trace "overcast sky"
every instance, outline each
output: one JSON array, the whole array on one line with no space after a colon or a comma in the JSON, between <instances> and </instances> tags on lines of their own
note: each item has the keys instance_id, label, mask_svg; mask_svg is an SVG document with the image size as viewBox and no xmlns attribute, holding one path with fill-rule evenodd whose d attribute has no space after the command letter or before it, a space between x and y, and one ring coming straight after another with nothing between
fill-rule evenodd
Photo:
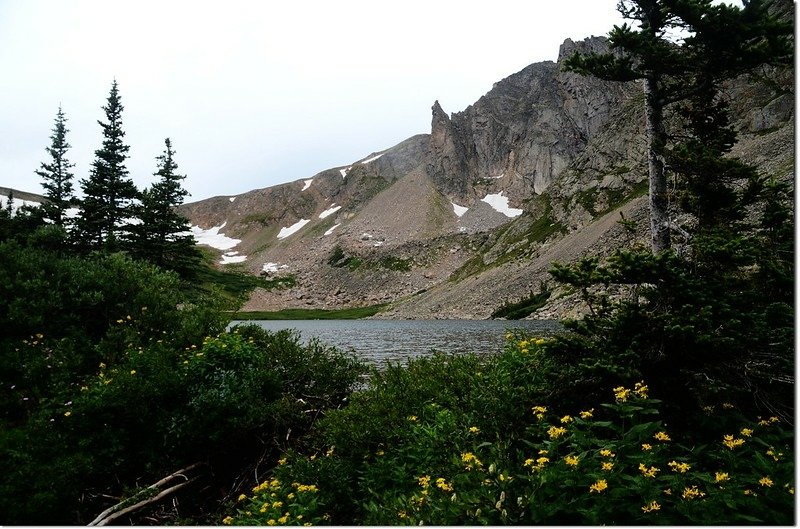
<instances>
[{"instance_id":1,"label":"overcast sky","mask_svg":"<svg viewBox=\"0 0 800 529\"><path fill-rule=\"evenodd\" d=\"M491 89L492 84L536 61L555 60L562 40L606 34L613 24L621 22L613 0L493 0L489 2L414 0L391 2L344 0L309 1L157 1L0 0L0 186L41 193L40 178L33 173L48 156L45 151L59 104L68 118L69 159L75 163L76 182L86 177L101 139L100 121L113 78L117 80L124 108L123 125L131 152L127 165L136 186L149 186L165 137L171 138L192 201L219 195L230 195L311 176L324 169L344 165L430 129L431 106L437 98L447 113L461 111Z\"/></svg>"}]
</instances>

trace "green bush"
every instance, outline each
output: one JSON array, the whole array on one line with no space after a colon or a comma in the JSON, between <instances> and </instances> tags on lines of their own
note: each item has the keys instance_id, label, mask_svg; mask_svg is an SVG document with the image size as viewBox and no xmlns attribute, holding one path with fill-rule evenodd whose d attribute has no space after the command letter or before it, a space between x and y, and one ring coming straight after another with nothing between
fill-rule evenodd
<instances>
[{"instance_id":1,"label":"green bush","mask_svg":"<svg viewBox=\"0 0 800 529\"><path fill-rule=\"evenodd\" d=\"M378 525L625 524L792 524L794 518L793 437L777 417L747 421L727 403L694 412L705 422L704 436L713 431L707 443L666 424L658 417L662 402L650 397L650 389L641 382L630 388L614 387L613 402L554 414L533 372L545 369L543 351L552 341L510 333L506 350L497 357L439 357L411 362L408 368L394 367L377 376L372 387L354 395L349 407L331 414L318 425L318 443L305 452L287 451L270 474L233 504L223 523L252 525L355 524ZM297 493L303 483L306 496Z\"/></svg>"}]
</instances>

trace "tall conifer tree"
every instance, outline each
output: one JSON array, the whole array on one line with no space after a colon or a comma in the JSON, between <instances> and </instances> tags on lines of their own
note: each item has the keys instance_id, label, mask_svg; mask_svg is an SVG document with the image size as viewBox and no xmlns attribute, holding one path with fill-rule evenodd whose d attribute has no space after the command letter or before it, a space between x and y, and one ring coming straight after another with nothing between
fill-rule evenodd
<instances>
[{"instance_id":1,"label":"tall conifer tree","mask_svg":"<svg viewBox=\"0 0 800 529\"><path fill-rule=\"evenodd\" d=\"M42 162L39 170L34 172L42 178L42 186L45 190L45 195L48 200L42 207L47 218L51 219L57 226L63 226L65 221L65 212L74 200L72 179L74 175L70 170L75 165L69 162L66 156L67 151L71 146L66 139L67 132L65 116L60 106L59 107L51 137L51 145L46 149L51 159L48 163Z\"/></svg>"},{"instance_id":2,"label":"tall conifer tree","mask_svg":"<svg viewBox=\"0 0 800 529\"><path fill-rule=\"evenodd\" d=\"M103 140L101 148L96 151L89 178L81 181L84 194L79 222L80 231L82 242L92 248L114 251L120 249L129 237L130 227L126 223L133 215L133 205L139 194L129 175L124 162L128 156L129 146L124 143L121 115L123 110L116 80L114 80L106 105L102 107L106 115L106 122L98 121L103 130Z\"/></svg>"},{"instance_id":3,"label":"tall conifer tree","mask_svg":"<svg viewBox=\"0 0 800 529\"><path fill-rule=\"evenodd\" d=\"M648 150L651 245L654 253L670 250L671 245L665 158L668 140L664 119L665 109L670 105L690 98L725 79L734 77L763 64L787 62L792 56L791 25L782 22L768 13L766 2L759 0L745 1L742 9L724 3L715 5L711 0L619 0L618 9L624 18L638 24L638 30L626 25L614 27L608 37L613 53L581 55L577 53L567 60L566 69L608 80L623 81L641 80L643 84Z\"/></svg>"},{"instance_id":4,"label":"tall conifer tree","mask_svg":"<svg viewBox=\"0 0 800 529\"><path fill-rule=\"evenodd\" d=\"M141 203L138 209L138 218L141 222L135 226L134 253L143 258L159 266L177 271L185 276L199 260L200 256L196 248L196 241L188 231L189 225L187 219L179 214L176 209L188 194L180 182L187 177L177 173L178 166L175 161L171 141L167 137L163 154L157 157L157 171L153 175L159 178L152 186L142 192Z\"/></svg>"}]
</instances>

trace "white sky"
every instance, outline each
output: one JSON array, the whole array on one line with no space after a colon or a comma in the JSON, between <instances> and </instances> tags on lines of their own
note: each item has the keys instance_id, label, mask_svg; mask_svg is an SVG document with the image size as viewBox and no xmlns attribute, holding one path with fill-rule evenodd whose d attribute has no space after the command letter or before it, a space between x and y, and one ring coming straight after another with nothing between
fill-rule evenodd
<instances>
[{"instance_id":1,"label":"white sky","mask_svg":"<svg viewBox=\"0 0 800 529\"><path fill-rule=\"evenodd\" d=\"M431 106L437 98L448 113L460 111L491 89L492 84L536 61L555 60L562 40L606 34L613 24L621 22L613 0L494 0L490 2L438 0L405 0L393 3L361 0L219 1L0 0L0 185L40 193L40 178L33 173L48 156L45 151L59 103L67 117L76 182L86 176L101 140L100 121L112 80L116 77L124 106L123 123L131 158L126 163L137 187L149 186L165 137L170 137L192 201L216 195L230 195L311 176L324 169L342 166L430 129Z\"/></svg>"}]
</instances>

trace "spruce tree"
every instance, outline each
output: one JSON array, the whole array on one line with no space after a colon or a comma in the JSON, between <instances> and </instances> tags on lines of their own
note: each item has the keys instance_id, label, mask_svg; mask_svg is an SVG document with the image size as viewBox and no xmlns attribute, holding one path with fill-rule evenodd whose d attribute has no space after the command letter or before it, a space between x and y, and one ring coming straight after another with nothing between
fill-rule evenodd
<instances>
[{"instance_id":1,"label":"spruce tree","mask_svg":"<svg viewBox=\"0 0 800 529\"><path fill-rule=\"evenodd\" d=\"M139 197L139 193L129 176L124 162L128 156L129 146L125 144L121 118L123 107L121 103L116 80L114 80L105 106L106 122L98 121L103 130L103 138L102 147L96 151L89 178L81 181L84 197L82 202L79 223L81 242L90 248L111 251L120 250L129 237L130 231L129 219L133 216L134 201Z\"/></svg>"},{"instance_id":2,"label":"spruce tree","mask_svg":"<svg viewBox=\"0 0 800 529\"><path fill-rule=\"evenodd\" d=\"M566 69L615 81L639 80L643 83L648 151L651 246L655 254L671 248L668 187L664 162L669 138L664 119L665 110L670 105L690 98L721 81L751 70L760 65L785 63L791 59L793 48L789 39L793 30L791 26L770 15L765 2L758 0L745 1L743 9L722 3L714 5L711 0L619 0L618 9L624 18L638 24L638 30L627 25L615 26L608 36L612 54L575 54L565 62Z\"/></svg>"},{"instance_id":3,"label":"spruce tree","mask_svg":"<svg viewBox=\"0 0 800 529\"><path fill-rule=\"evenodd\" d=\"M66 158L66 152L71 146L66 139L67 132L65 116L60 106L59 107L51 137L51 145L46 149L51 159L49 163L42 162L39 170L34 172L42 178L42 186L45 190L45 195L48 200L42 207L46 217L53 221L57 226L63 226L65 221L65 211L72 204L74 200L72 179L74 175L69 171L75 165Z\"/></svg>"},{"instance_id":4,"label":"spruce tree","mask_svg":"<svg viewBox=\"0 0 800 529\"><path fill-rule=\"evenodd\" d=\"M178 166L175 161L171 141L167 137L163 154L157 157L157 171L153 175L159 178L151 187L143 191L137 217L141 221L134 228L135 236L133 248L134 254L161 267L177 271L183 275L187 275L200 258L195 239L188 231L188 220L177 212L176 208L181 204L188 193L182 186L181 181L187 177L177 173Z\"/></svg>"}]
</instances>

